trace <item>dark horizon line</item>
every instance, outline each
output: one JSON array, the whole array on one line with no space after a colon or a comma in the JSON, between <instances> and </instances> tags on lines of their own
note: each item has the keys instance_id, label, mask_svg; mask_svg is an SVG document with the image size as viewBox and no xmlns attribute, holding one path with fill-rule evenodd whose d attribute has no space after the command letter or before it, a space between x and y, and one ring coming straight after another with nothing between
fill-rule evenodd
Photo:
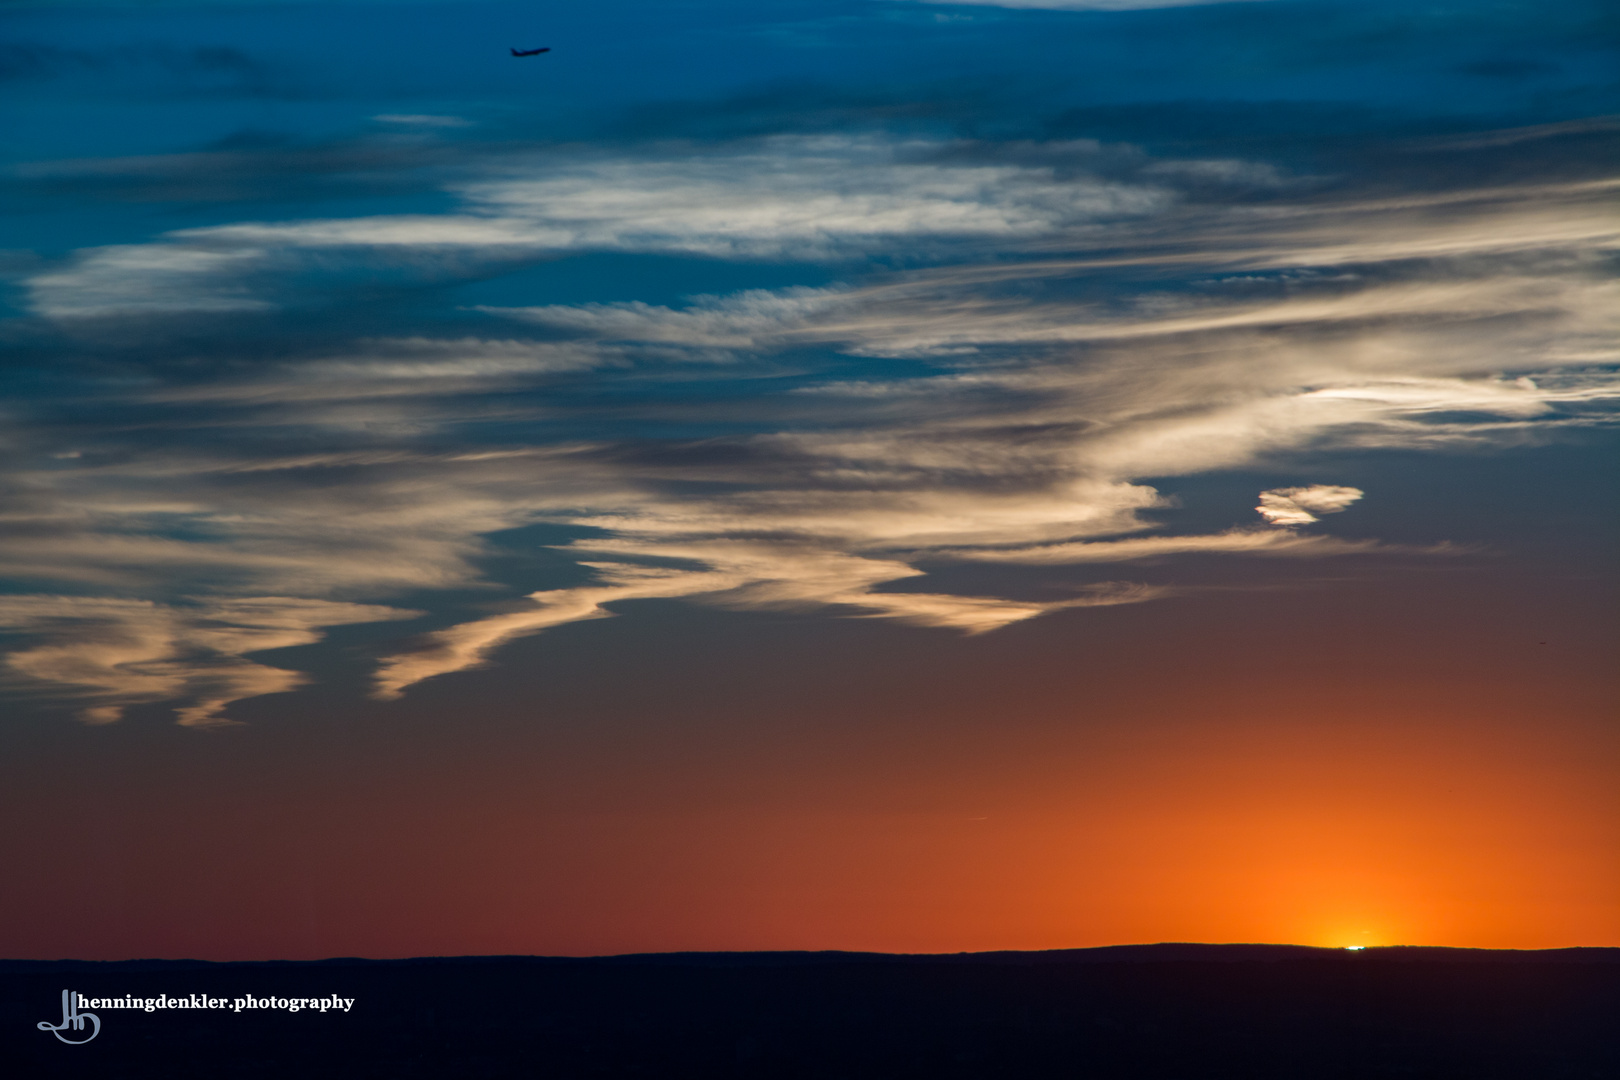
<instances>
[{"instance_id":1,"label":"dark horizon line","mask_svg":"<svg viewBox=\"0 0 1620 1080\"><path fill-rule=\"evenodd\" d=\"M1620 963L1620 946L1573 946L1536 949L1497 949L1456 946L1395 945L1354 947L1259 943L1164 942L1045 950L999 950L947 953L896 953L838 950L683 951L572 956L506 954L381 958L348 956L303 960L203 960L187 958L139 958L116 960L50 959L0 959L0 972L20 973L58 968L112 969L146 967L168 968L273 966L277 967L320 966L522 964L552 965L742 967L847 964L999 964L1021 966L1071 963L1192 962L1268 962L1335 959L1350 962L1380 959L1404 962Z\"/></svg>"}]
</instances>

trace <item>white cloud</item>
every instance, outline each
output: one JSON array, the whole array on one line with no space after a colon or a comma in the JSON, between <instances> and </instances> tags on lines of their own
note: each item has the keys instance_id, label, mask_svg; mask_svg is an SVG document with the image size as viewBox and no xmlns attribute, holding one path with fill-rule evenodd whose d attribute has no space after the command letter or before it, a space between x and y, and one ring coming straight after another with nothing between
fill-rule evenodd
<instances>
[{"instance_id":1,"label":"white cloud","mask_svg":"<svg viewBox=\"0 0 1620 1080\"><path fill-rule=\"evenodd\" d=\"M1093 588L1080 597L1059 601L1037 602L944 594L873 591L873 586L921 575L905 562L859 557L812 546L738 541L716 541L655 544L619 541L576 546L577 550L688 559L706 565L706 569L684 570L625 563L585 562L598 573L599 585L531 593L533 608L457 625L430 635L422 647L385 659L377 679L376 696L389 700L419 681L480 666L497 647L515 638L567 623L612 616L607 604L640 599L682 597L740 610L802 610L845 607L857 617L887 618L914 625L981 633L1054 610L1141 602L1169 594L1169 588L1117 582Z\"/></svg>"},{"instance_id":2,"label":"white cloud","mask_svg":"<svg viewBox=\"0 0 1620 1080\"><path fill-rule=\"evenodd\" d=\"M1293 530L1352 504L1360 490L1319 484L1267 490L1257 508L1270 525L1189 536L1147 535L1174 509L1146 479L1286 463L1293 454L1342 447L1427 451L1504 446L1616 418L1619 292L1603 262L1616 234L1606 187L1555 186L1336 203L1324 197L1196 208L1175 201L1177 174L1271 183L1244 163L1143 163L1128 183L1062 173L1027 147L986 165L986 154L932 144L798 138L741 144L699 156L686 147L510 167L464 188L455 214L223 226L82 253L77 262L32 279L39 311L71 316L119 311L262 310L286 299L280 281L321 268L432 264L449 252L469 266L517 252L605 250L802 258L894 247L941 264L813 289L753 290L674 303L527 304L462 311L450 337L404 324L394 336L291 346L273 337L244 355L141 369L139 380L86 382L73 408L117 412L119 425L77 425L10 401L0 555L19 577L150 598L4 615L39 643L12 654L12 672L84 691L95 719L110 719L123 702L178 700L189 722L208 722L227 701L297 685L299 675L243 659L264 643L350 620L342 612L405 590L478 587L489 535L544 521L598 529L599 538L554 549L593 572L591 584L531 593L518 609L445 628L385 661L379 693L485 663L503 643L643 599L677 598L730 608L812 610L978 633L1067 607L1153 600L1167 591L1124 582L1053 602L922 589L920 565L940 560L1047 566L1118 563L1201 554L1300 558L1420 552ZM280 628L230 605L255 594L317 605ZM209 600L170 605L176 581Z\"/></svg>"},{"instance_id":3,"label":"white cloud","mask_svg":"<svg viewBox=\"0 0 1620 1080\"><path fill-rule=\"evenodd\" d=\"M726 153L693 154L685 147L670 147L675 153L637 161L593 161L549 173L465 185L461 194L486 214L568 232L570 246L647 250L679 250L721 255L813 257L865 249L897 239L927 237L1034 238L1083 223L1154 213L1170 205L1170 191L1152 184L1124 183L1082 176L1062 177L1047 163L1000 163L942 158L940 144L826 136L773 138Z\"/></svg>"},{"instance_id":4,"label":"white cloud","mask_svg":"<svg viewBox=\"0 0 1620 1080\"><path fill-rule=\"evenodd\" d=\"M1252 529L1234 529L1215 534L1145 537L1120 540L1067 543L994 549L947 551L935 555L959 560L1038 565L1109 563L1162 558L1169 556L1212 553L1312 558L1333 555L1366 553L1388 550L1373 540L1348 541L1329 536L1302 535L1287 531Z\"/></svg>"},{"instance_id":5,"label":"white cloud","mask_svg":"<svg viewBox=\"0 0 1620 1080\"><path fill-rule=\"evenodd\" d=\"M85 250L72 265L30 279L31 304L42 315L64 318L125 313L250 310L273 306L283 298L269 280L342 270L339 252L386 262L412 259L421 273L436 259L459 268L467 255L490 259L580 250L679 252L724 257L818 259L885 250L897 243L1035 241L1067 228L1161 211L1174 201L1169 188L1157 182L1131 183L1059 175L1051 163L996 164L946 158L947 145L848 137L779 137L722 149L664 145L636 158L514 161L501 176L458 186L464 209L458 213L223 225L174 231L156 242Z\"/></svg>"},{"instance_id":6,"label":"white cloud","mask_svg":"<svg viewBox=\"0 0 1620 1080\"><path fill-rule=\"evenodd\" d=\"M270 310L277 305L255 294L246 275L261 268L268 259L265 250L251 247L216 249L172 243L100 247L80 254L76 266L35 276L27 282L37 311L55 318L114 313L231 312Z\"/></svg>"},{"instance_id":7,"label":"white cloud","mask_svg":"<svg viewBox=\"0 0 1620 1080\"><path fill-rule=\"evenodd\" d=\"M1290 526L1310 523L1319 520L1319 515L1339 513L1363 497L1364 491L1353 487L1328 485L1310 486L1273 489L1260 493L1260 504L1255 508L1268 524L1276 526Z\"/></svg>"},{"instance_id":8,"label":"white cloud","mask_svg":"<svg viewBox=\"0 0 1620 1080\"><path fill-rule=\"evenodd\" d=\"M235 700L292 690L307 681L302 674L246 660L244 654L318 642L320 627L411 618L421 613L383 606L332 602L292 597L255 597L232 600L204 600L188 605L169 605L141 600L33 595L0 596L0 629L29 631L46 642L11 653L5 663L15 675L68 688L88 704L79 715L90 723L117 721L129 705L157 701L179 701L178 722L191 727L230 723L219 714Z\"/></svg>"},{"instance_id":9,"label":"white cloud","mask_svg":"<svg viewBox=\"0 0 1620 1080\"><path fill-rule=\"evenodd\" d=\"M793 288L779 291L751 290L725 297L701 297L682 309L631 302L513 308L479 307L480 311L529 323L575 331L598 339L706 347L754 349L788 340L796 330L806 330L808 339L823 336L810 326L815 317L837 310L846 290Z\"/></svg>"}]
</instances>

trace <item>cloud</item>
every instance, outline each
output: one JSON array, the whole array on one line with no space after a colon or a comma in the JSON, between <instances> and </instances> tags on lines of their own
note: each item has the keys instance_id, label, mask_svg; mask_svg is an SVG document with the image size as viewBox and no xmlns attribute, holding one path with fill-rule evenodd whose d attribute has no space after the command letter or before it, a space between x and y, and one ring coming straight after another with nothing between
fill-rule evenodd
<instances>
[{"instance_id":1,"label":"cloud","mask_svg":"<svg viewBox=\"0 0 1620 1080\"><path fill-rule=\"evenodd\" d=\"M154 242L86 249L66 265L27 280L33 311L59 319L120 314L255 311L332 301L359 283L449 281L489 273L505 264L584 251L675 253L732 259L844 260L904 249L913 260L957 258L979 251L1032 254L1069 248L1137 248L1120 265L1194 263L1211 268L1259 270L1491 255L1575 245L1599 251L1620 244L1620 228L1607 208L1617 182L1611 179L1342 202L1329 214L1314 204L1201 208L1185 196L1220 178L1229 190L1286 191L1291 182L1266 163L1202 159L1156 160L1084 140L1004 146L826 135L743 140L698 153L688 144L660 144L632 157L518 155L504 164L482 158L486 178L450 184L461 205L452 213L227 224L174 231ZM1385 310L1419 312L1466 291L1477 307L1490 301L1480 284L1437 282L1349 299L1300 297L1298 317L1338 316L1334 303L1363 304L1375 295ZM390 150L381 146L363 154L294 154L298 169L388 168ZM1187 330L1286 316L1269 310L1262 316L1240 309L1188 314ZM33 166L29 175L86 171L88 165ZM127 166L148 179L164 170L145 159ZM1125 336L1142 330L1125 319L1112 331ZM1147 332L1165 332L1156 318Z\"/></svg>"},{"instance_id":2,"label":"cloud","mask_svg":"<svg viewBox=\"0 0 1620 1080\"><path fill-rule=\"evenodd\" d=\"M235 47L214 45L184 48L152 43L126 43L116 48L99 50L73 49L38 43L0 42L0 84L11 82L34 82L62 78L110 80L115 87L158 89L173 93L219 96L259 96L274 92L275 82L272 71L262 61Z\"/></svg>"},{"instance_id":3,"label":"cloud","mask_svg":"<svg viewBox=\"0 0 1620 1080\"><path fill-rule=\"evenodd\" d=\"M219 713L235 700L292 690L308 681L302 674L245 660L244 654L318 642L320 627L413 618L421 613L382 606L330 602L292 597L250 597L232 600L201 600L181 605L112 598L21 595L0 598L0 629L29 632L47 642L11 653L5 663L17 676L70 688L73 695L88 702L79 715L92 724L116 721L131 704L161 701L180 702L176 717L185 726L208 726L229 723Z\"/></svg>"},{"instance_id":4,"label":"cloud","mask_svg":"<svg viewBox=\"0 0 1620 1080\"><path fill-rule=\"evenodd\" d=\"M697 573L634 565L592 564L605 580L601 587L539 592L530 595L534 608L457 625L429 636L424 647L385 659L377 678L377 696L384 699L397 698L405 687L434 676L477 667L496 647L516 637L571 622L611 616L604 604L617 600L688 596L735 587L739 579L720 573Z\"/></svg>"},{"instance_id":5,"label":"cloud","mask_svg":"<svg viewBox=\"0 0 1620 1080\"><path fill-rule=\"evenodd\" d=\"M510 640L660 598L736 609L817 612L977 634L1063 609L1158 600L1181 586L1116 582L1036 601L989 584L970 596L933 583L923 568L949 562L1045 567L1121 564L1208 554L1253 558L1426 557L1458 549L1399 547L1296 530L1359 499L1359 489L1300 482L1261 493L1259 512L1275 528L1242 526L1248 503L1233 503L1228 528L1185 536L1157 478L1256 468L1289 476L1336 448L1427 453L1509 447L1614 423L1620 413L1612 183L1531 176L1520 184L1357 191L1294 185L1264 163L1168 161L1091 144L937 142L864 136L650 146L486 157L447 213L221 224L83 252L30 278L38 319L14 331L41 389L8 401L0 506L0 552L29 601L4 618L24 638L11 672L87 695L100 720L130 702L177 701L192 724L218 719L228 702L297 685L302 676L245 659L247 653L348 621L404 617L385 600L450 593L436 631L389 650L377 693L394 697L421 680L480 666ZM437 289L583 251L732 261L828 259L838 281L668 300L468 302ZM121 600L53 600L52 592L94 592Z\"/></svg>"},{"instance_id":6,"label":"cloud","mask_svg":"<svg viewBox=\"0 0 1620 1080\"><path fill-rule=\"evenodd\" d=\"M1055 610L1142 602L1170 594L1169 587L1114 582L1088 589L1084 596L1060 601L1032 602L989 597L872 591L872 586L921 575L904 562L855 557L806 545L713 541L650 545L631 542L585 545L580 550L686 559L706 564L707 569L687 570L622 563L584 562L597 573L601 583L587 587L537 592L527 597L534 607L458 625L429 635L419 648L385 659L377 678L375 695L385 700L397 698L405 688L431 677L479 667L498 646L516 638L568 623L613 616L608 603L657 598L701 599L714 605L742 610L811 610L819 608L850 608L857 617L893 619L913 625L981 633Z\"/></svg>"},{"instance_id":7,"label":"cloud","mask_svg":"<svg viewBox=\"0 0 1620 1080\"><path fill-rule=\"evenodd\" d=\"M276 305L254 293L249 273L262 267L267 259L264 250L249 248L218 250L172 245L128 245L103 249L85 257L77 268L38 275L28 282L38 311L60 317L115 313L216 312L264 311Z\"/></svg>"},{"instance_id":8,"label":"cloud","mask_svg":"<svg viewBox=\"0 0 1620 1080\"><path fill-rule=\"evenodd\" d=\"M1120 540L1065 543L997 549L943 551L933 556L956 560L1035 565L1065 565L1120 562L1163 558L1169 556L1213 553L1305 558L1387 551L1387 547L1369 539L1353 541L1327 536L1302 535L1286 531L1234 529L1215 534L1145 537Z\"/></svg>"},{"instance_id":9,"label":"cloud","mask_svg":"<svg viewBox=\"0 0 1620 1080\"><path fill-rule=\"evenodd\" d=\"M8 196L28 198L35 206L80 208L90 203L182 203L192 207L247 202L308 205L339 197L373 197L436 191L451 177L490 156L490 150L469 141L452 142L435 135L453 129L454 125L417 123L424 118L412 117L401 131L402 120L359 138L304 143L284 132L245 128L218 139L205 149L184 153L26 161L0 171Z\"/></svg>"},{"instance_id":10,"label":"cloud","mask_svg":"<svg viewBox=\"0 0 1620 1080\"><path fill-rule=\"evenodd\" d=\"M478 307L485 313L558 329L600 340L707 347L755 349L785 340L796 331L809 330L808 338L822 337L810 328L810 321L817 315L836 309L846 290L794 288L785 290L750 290L727 297L701 297L681 310L634 301L570 306L560 305L520 308Z\"/></svg>"},{"instance_id":11,"label":"cloud","mask_svg":"<svg viewBox=\"0 0 1620 1080\"><path fill-rule=\"evenodd\" d=\"M1363 497L1364 491L1353 487L1317 484L1305 487L1294 487L1274 489L1262 492L1259 497L1261 503L1255 508L1268 524L1276 526L1291 526L1311 523L1319 520L1319 515L1333 514L1341 512Z\"/></svg>"},{"instance_id":12,"label":"cloud","mask_svg":"<svg viewBox=\"0 0 1620 1080\"><path fill-rule=\"evenodd\" d=\"M463 208L457 213L219 225L171 232L158 242L88 249L64 268L36 276L28 284L34 311L55 318L134 313L260 310L273 304L278 280L296 296L321 295L307 286L309 274L328 279L380 269L452 277L484 269L479 263L578 251L677 252L729 258L841 259L894 248L895 244L1032 241L1078 225L1151 214L1172 201L1171 185L1162 177L1135 182L1062 174L1054 160L1009 163L952 152L948 145L843 136L779 136L696 153L689 145L658 146L643 156L615 159L592 154L575 161L517 159L500 170L507 175L455 184ZM1083 158L1095 145L1081 143L1074 152Z\"/></svg>"}]
</instances>

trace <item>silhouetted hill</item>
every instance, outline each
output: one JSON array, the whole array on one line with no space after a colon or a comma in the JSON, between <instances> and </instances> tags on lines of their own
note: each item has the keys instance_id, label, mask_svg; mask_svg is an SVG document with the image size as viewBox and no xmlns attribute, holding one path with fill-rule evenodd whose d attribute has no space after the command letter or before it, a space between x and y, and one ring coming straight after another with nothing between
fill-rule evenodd
<instances>
[{"instance_id":1,"label":"silhouetted hill","mask_svg":"<svg viewBox=\"0 0 1620 1080\"><path fill-rule=\"evenodd\" d=\"M793 1079L1057 1077L1101 1080L1400 1077L1415 1080L1595 1080L1620 1077L1620 948L1516 951L1404 947L1351 951L1294 946L1162 944L1073 950L932 955L820 952L651 954L594 958L490 957L218 964L188 960L0 961L0 1058L19 1064L18 1076L137 1078L340 1076L347 1078L619 1077ZM102 1032L86 1045L62 1046L38 1021L60 1022L63 988L92 997L353 998L350 1011L96 1009Z\"/></svg>"}]
</instances>

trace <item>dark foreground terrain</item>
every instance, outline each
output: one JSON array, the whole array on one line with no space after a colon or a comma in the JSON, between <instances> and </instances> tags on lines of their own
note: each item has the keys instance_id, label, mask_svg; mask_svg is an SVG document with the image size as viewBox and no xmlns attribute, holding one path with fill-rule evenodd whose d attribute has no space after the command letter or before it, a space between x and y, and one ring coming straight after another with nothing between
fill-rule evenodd
<instances>
[{"instance_id":1,"label":"dark foreground terrain","mask_svg":"<svg viewBox=\"0 0 1620 1080\"><path fill-rule=\"evenodd\" d=\"M6 1076L128 1078L558 1078L927 1078L1064 1077L1103 1080L1399 1077L1405 1080L1615 1080L1620 1077L1620 948L1516 953L1435 949L1371 949L1357 953L1296 947L1165 945L1053 952L909 957L850 953L680 954L585 959L485 958L216 964L186 961L0 962L0 1056ZM85 1045L63 1045L37 1022L60 1023L63 988L88 996L339 997L356 999L352 1011L99 1010L102 1032Z\"/></svg>"}]
</instances>

